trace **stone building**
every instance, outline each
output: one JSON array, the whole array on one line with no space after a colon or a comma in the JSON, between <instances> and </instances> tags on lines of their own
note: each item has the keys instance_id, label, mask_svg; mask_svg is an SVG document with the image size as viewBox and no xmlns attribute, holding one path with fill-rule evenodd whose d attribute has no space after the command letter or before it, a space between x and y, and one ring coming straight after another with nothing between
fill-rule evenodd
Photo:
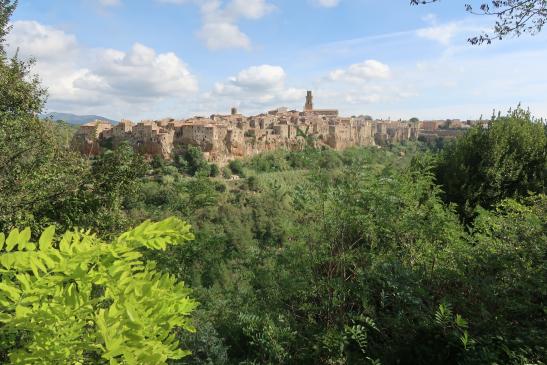
<instances>
[{"instance_id":1,"label":"stone building","mask_svg":"<svg viewBox=\"0 0 547 365\"><path fill-rule=\"evenodd\" d=\"M100 153L100 141L111 137L113 128L111 124L107 122L99 120L90 122L80 126L73 137L72 146L77 149L83 154L87 156L92 156Z\"/></svg>"},{"instance_id":2,"label":"stone building","mask_svg":"<svg viewBox=\"0 0 547 365\"><path fill-rule=\"evenodd\" d=\"M313 98L312 91L307 91L306 100L304 107L304 112L309 112L313 111Z\"/></svg>"},{"instance_id":3,"label":"stone building","mask_svg":"<svg viewBox=\"0 0 547 365\"><path fill-rule=\"evenodd\" d=\"M223 165L231 160L277 149L299 150L311 143L316 147L326 147L336 149L343 149L353 146L382 146L409 140L416 140L421 135L433 135L446 126L454 130L463 124L457 120L447 121L429 121L418 123L398 121L373 120L369 117L340 117L337 109L314 109L312 92L308 90L303 112L281 108L253 116L243 116L234 107L228 115L212 115L208 118L196 117L184 120L165 119L158 121L145 121L135 124L128 120L122 120L118 125L97 121L83 125L74 136L73 145L86 155L95 155L100 153L101 145L110 145L115 146L123 142L129 143L138 151L149 156L160 156L168 160L188 146L194 146L200 148L208 160Z\"/></svg>"}]
</instances>

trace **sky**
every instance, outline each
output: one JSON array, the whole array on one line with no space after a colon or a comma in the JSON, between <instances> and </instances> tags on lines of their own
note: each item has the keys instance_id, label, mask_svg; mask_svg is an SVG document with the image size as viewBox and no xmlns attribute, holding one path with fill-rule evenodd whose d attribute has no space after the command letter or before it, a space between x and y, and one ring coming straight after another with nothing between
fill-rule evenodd
<instances>
[{"instance_id":1,"label":"sky","mask_svg":"<svg viewBox=\"0 0 547 365\"><path fill-rule=\"evenodd\" d=\"M243 114L250 115L283 106L299 110L303 108L306 90L313 90L316 108L338 108L343 116L370 115L375 118L468 119L488 118L494 110L506 111L520 103L538 117L547 117L547 31L538 35L498 41L491 45L473 46L466 42L467 38L488 29L495 19L467 14L463 5L473 0L447 0L425 6L410 6L408 0L21 0L12 20L13 29L7 39L10 52L37 59L33 71L39 75L49 94L46 112L68 112L78 114L95 114L114 119L186 118L197 115L226 114L234 106Z\"/></svg>"}]
</instances>

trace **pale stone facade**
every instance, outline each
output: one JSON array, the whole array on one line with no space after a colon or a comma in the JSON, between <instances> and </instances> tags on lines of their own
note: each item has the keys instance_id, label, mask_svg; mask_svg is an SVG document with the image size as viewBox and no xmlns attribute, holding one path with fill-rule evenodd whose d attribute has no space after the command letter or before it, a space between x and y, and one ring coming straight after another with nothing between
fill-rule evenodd
<instances>
[{"instance_id":1,"label":"pale stone facade","mask_svg":"<svg viewBox=\"0 0 547 365\"><path fill-rule=\"evenodd\" d=\"M229 115L212 115L208 118L196 117L184 120L165 119L160 121L143 121L137 124L124 120L115 126L102 122L95 122L83 125L74 137L74 144L83 154L94 155L100 153L100 145L109 141L114 146L125 141L131 144L137 151L150 156L160 156L166 159L171 158L186 146L195 146L201 149L208 160L222 165L233 159L241 158L276 149L301 150L311 143L316 147L328 147L339 150L354 146L380 146L419 138L421 125L429 132L436 131L438 126L437 122L414 123L401 121L392 121L372 120L366 117L339 117L337 110L313 110L313 95L308 91L304 112L281 108L254 116L243 116L234 107ZM456 127L459 121L453 121L450 125Z\"/></svg>"}]
</instances>

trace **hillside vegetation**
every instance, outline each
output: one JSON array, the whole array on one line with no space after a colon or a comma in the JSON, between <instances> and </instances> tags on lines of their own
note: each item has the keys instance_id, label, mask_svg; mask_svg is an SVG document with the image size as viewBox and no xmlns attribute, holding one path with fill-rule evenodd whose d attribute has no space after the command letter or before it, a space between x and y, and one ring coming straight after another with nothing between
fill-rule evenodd
<instances>
[{"instance_id":1,"label":"hillside vegetation","mask_svg":"<svg viewBox=\"0 0 547 365\"><path fill-rule=\"evenodd\" d=\"M198 149L192 148L171 162L155 159L148 161L124 144L89 161L68 148L68 126L37 118L45 102L45 92L30 72L30 64L6 57L0 46L0 233L0 363L5 364L304 364L544 364L547 357L547 281L547 198L545 189L547 168L547 130L545 124L520 108L492 120L488 128L475 127L464 136L439 150L420 143L341 151L308 149L300 152L277 151L234 162L223 168L207 163ZM0 40L4 34L12 8L0 8Z\"/></svg>"}]
</instances>

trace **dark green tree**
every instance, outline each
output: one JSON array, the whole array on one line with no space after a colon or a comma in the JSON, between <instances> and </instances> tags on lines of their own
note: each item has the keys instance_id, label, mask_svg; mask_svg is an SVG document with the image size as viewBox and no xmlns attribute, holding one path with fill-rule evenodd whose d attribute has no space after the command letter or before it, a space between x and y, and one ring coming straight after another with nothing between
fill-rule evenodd
<instances>
[{"instance_id":1,"label":"dark green tree","mask_svg":"<svg viewBox=\"0 0 547 365\"><path fill-rule=\"evenodd\" d=\"M60 143L55 125L51 122L39 120L36 116L41 112L46 99L46 91L41 86L37 77L31 73L32 61L22 61L15 56L10 59L6 58L3 39L9 30L8 21L18 2L2 0L0 4L0 229L7 230L17 225L43 226L50 223L37 221L36 216L41 209L47 209L53 203L61 201L69 193L77 190L82 178L83 163L76 154L69 151L65 143Z\"/></svg>"},{"instance_id":2,"label":"dark green tree","mask_svg":"<svg viewBox=\"0 0 547 365\"><path fill-rule=\"evenodd\" d=\"M5 57L5 36L10 32L9 20L15 9L17 5L17 0L0 0L0 58Z\"/></svg>"},{"instance_id":3,"label":"dark green tree","mask_svg":"<svg viewBox=\"0 0 547 365\"><path fill-rule=\"evenodd\" d=\"M241 177L245 177L245 171L244 173L243 163L239 160L234 160L229 162L229 167L232 173Z\"/></svg>"},{"instance_id":4,"label":"dark green tree","mask_svg":"<svg viewBox=\"0 0 547 365\"><path fill-rule=\"evenodd\" d=\"M473 217L475 208L479 205L488 210L506 198L518 198L525 197L530 193L545 193L547 174L547 130L544 123L531 117L529 112L518 108L506 116L498 117L489 122L488 128L474 127L464 136L452 144L446 146L440 157L435 173L439 184L443 187L445 201L458 204L461 217L467 222Z\"/></svg>"},{"instance_id":5,"label":"dark green tree","mask_svg":"<svg viewBox=\"0 0 547 365\"><path fill-rule=\"evenodd\" d=\"M216 177L220 175L220 169L217 164L211 164L210 167L210 176L212 177Z\"/></svg>"},{"instance_id":6,"label":"dark green tree","mask_svg":"<svg viewBox=\"0 0 547 365\"><path fill-rule=\"evenodd\" d=\"M209 171L207 171L209 168L208 164L203 155L203 153L199 147L192 146L188 146L183 155L183 157L186 163L185 164L186 171L190 176L194 176L200 172L205 173L205 177L209 175Z\"/></svg>"},{"instance_id":7,"label":"dark green tree","mask_svg":"<svg viewBox=\"0 0 547 365\"><path fill-rule=\"evenodd\" d=\"M81 186L77 196L61 210L71 215L61 221L70 218L73 224L80 227L93 228L98 231L104 236L110 236L124 230L129 225L124 212L126 201L134 196L140 186L140 179L145 175L147 167L142 156L135 152L132 147L127 144L123 144L111 151L107 151L99 156L92 164L89 174L88 183Z\"/></svg>"}]
</instances>

